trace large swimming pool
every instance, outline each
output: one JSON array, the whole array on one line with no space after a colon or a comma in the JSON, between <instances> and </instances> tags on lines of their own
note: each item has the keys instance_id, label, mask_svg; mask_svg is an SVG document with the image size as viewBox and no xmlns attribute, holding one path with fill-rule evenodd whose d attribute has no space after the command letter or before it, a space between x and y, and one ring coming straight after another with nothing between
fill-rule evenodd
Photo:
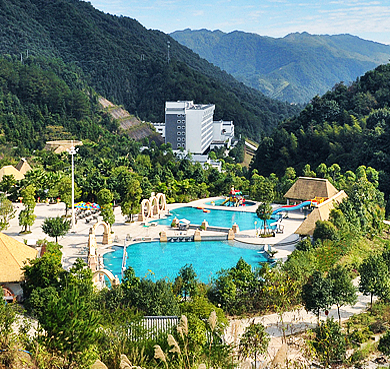
<instances>
[{"instance_id":1,"label":"large swimming pool","mask_svg":"<svg viewBox=\"0 0 390 369\"><path fill-rule=\"evenodd\" d=\"M178 218L179 220L184 218L188 220L193 224L200 226L203 220L207 220L209 226L222 227L231 228L234 223L238 224L240 230L248 230L262 227L263 222L259 219L255 213L249 212L229 210L213 209L207 209L211 211L206 213L202 209L198 209L193 207L181 207L170 211L170 216L163 219L157 220L158 223L164 225L170 225L174 217ZM269 223L275 222L275 220L271 220Z\"/></svg>"},{"instance_id":2,"label":"large swimming pool","mask_svg":"<svg viewBox=\"0 0 390 369\"><path fill-rule=\"evenodd\" d=\"M226 269L235 266L241 256L242 258L253 267L259 266L259 262L267 262L268 260L264 253L259 251L251 245L247 245L234 241L202 241L200 242L170 242L166 243L154 242L146 242L133 244L127 247L127 257L126 266L131 266L135 271L136 276L141 278L146 277L155 280L167 278L173 282L181 267L187 264L192 264L200 281L207 283L223 268ZM105 268L109 269L112 273L120 278L121 274L121 267L123 251L123 247L113 247L115 251L104 255L104 262Z\"/></svg>"}]
</instances>

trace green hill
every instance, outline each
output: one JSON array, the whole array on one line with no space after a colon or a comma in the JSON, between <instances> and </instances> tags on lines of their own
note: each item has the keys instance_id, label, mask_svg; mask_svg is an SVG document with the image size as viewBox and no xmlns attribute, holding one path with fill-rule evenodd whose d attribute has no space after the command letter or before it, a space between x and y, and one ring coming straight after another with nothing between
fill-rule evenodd
<instances>
[{"instance_id":1,"label":"green hill","mask_svg":"<svg viewBox=\"0 0 390 369\"><path fill-rule=\"evenodd\" d=\"M164 103L168 100L193 100L199 103L216 103L215 119L234 120L238 131L258 140L262 131L269 132L280 120L300 111L297 106L279 102L266 97L257 91L238 82L231 76L206 61L162 32L147 30L138 22L130 18L109 15L95 9L90 3L76 0L11 0L1 0L0 5L0 54L20 57L33 56L58 57L81 68L88 77L89 84L100 94L116 104L121 105L130 113L146 121L162 121L164 117ZM167 62L167 44L170 40L170 63Z\"/></svg>"},{"instance_id":2,"label":"green hill","mask_svg":"<svg viewBox=\"0 0 390 369\"><path fill-rule=\"evenodd\" d=\"M254 34L235 31L227 34L220 31L209 31L204 29L195 31L188 29L171 33L172 37L212 63L231 74L239 80L271 97L290 102L305 103L317 94L322 94L341 81L348 83L380 64L388 62L390 55L390 46L365 40L346 34L333 36L323 35L311 35L307 33L295 33L282 38L265 37Z\"/></svg>"},{"instance_id":3,"label":"green hill","mask_svg":"<svg viewBox=\"0 0 390 369\"><path fill-rule=\"evenodd\" d=\"M310 164L311 168L315 169L323 162L329 169L334 163L338 165L342 172L355 170L362 165L375 168L380 174L381 191L389 198L390 194L390 111L389 107L390 95L390 64L386 64L368 72L350 86L340 83L321 97L317 96L310 102L300 114L293 118L285 120L274 130L272 134L262 139L255 156L252 166L265 176L273 172L282 177L287 167L294 167L299 175L304 174L303 170L306 164Z\"/></svg>"}]
</instances>

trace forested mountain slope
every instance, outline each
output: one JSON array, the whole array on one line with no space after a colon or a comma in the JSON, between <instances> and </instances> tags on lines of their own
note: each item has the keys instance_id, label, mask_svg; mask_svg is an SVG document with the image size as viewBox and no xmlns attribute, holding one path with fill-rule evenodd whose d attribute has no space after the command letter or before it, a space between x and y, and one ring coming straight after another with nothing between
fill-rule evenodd
<instances>
[{"instance_id":1,"label":"forested mountain slope","mask_svg":"<svg viewBox=\"0 0 390 369\"><path fill-rule=\"evenodd\" d=\"M23 64L18 60L9 60L0 57L0 160L8 165L10 159L22 156L30 156L36 150L42 149L48 140L79 139L85 140L86 145L99 146L103 157L115 159L138 151L137 143L124 130L120 129L120 121L114 121L108 111L103 111L98 102L98 95L86 84L81 70L75 67L64 63L58 59L53 59L29 57ZM147 135L153 134L151 130Z\"/></svg>"},{"instance_id":2,"label":"forested mountain slope","mask_svg":"<svg viewBox=\"0 0 390 369\"><path fill-rule=\"evenodd\" d=\"M280 120L300 111L298 107L272 100L238 82L231 76L206 61L162 32L147 30L140 24L131 18L108 15L93 8L90 3L76 0L1 0L0 5L0 53L14 55L52 56L61 58L67 63L74 63L88 75L90 84L96 91L116 104L123 104L126 110L146 121L162 121L164 117L164 101L169 100L193 100L199 103L216 103L215 119L234 120L239 131L258 139L262 130L269 131ZM170 40L170 63L167 62L167 44Z\"/></svg>"},{"instance_id":3,"label":"forested mountain slope","mask_svg":"<svg viewBox=\"0 0 390 369\"><path fill-rule=\"evenodd\" d=\"M341 171L352 171L361 165L370 166L380 171L382 189L388 197L390 193L390 111L389 107L390 95L390 64L386 64L368 72L349 87L340 83L321 97L316 96L312 100L300 114L281 123L271 135L262 139L251 167L257 169L264 175L272 173L283 175L286 167L294 167L300 175L304 174L304 168L307 163L314 169L322 163L329 167L336 163Z\"/></svg>"},{"instance_id":4,"label":"forested mountain slope","mask_svg":"<svg viewBox=\"0 0 390 369\"><path fill-rule=\"evenodd\" d=\"M383 63L387 63L390 57L390 46L368 41L347 34L331 36L327 35L311 35L307 33L294 33L282 38L265 37L254 34L236 31L227 34L220 31L199 30L195 31L187 30L172 32L172 37L215 65L226 71L247 85L256 88L267 95L284 101L306 103L317 94L323 94L337 83L343 81L347 84L368 71Z\"/></svg>"}]
</instances>

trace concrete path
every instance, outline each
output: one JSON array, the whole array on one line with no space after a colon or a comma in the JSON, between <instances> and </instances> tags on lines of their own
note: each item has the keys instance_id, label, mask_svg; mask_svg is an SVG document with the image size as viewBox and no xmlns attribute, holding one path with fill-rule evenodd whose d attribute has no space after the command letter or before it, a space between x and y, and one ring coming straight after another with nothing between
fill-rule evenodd
<instances>
[{"instance_id":1,"label":"concrete path","mask_svg":"<svg viewBox=\"0 0 390 369\"><path fill-rule=\"evenodd\" d=\"M296 241L297 237L294 233L304 219L301 212L289 212L289 218L283 220L284 232L271 239L256 238L255 229L241 232L236 235L236 240L245 243L249 243L260 248L264 245L272 245L273 249L277 251L276 258L285 259L294 249L294 245L288 244ZM65 204L37 204L35 210L36 220L31 229L32 234L24 235L19 234L21 228L18 224L18 215L23 206L22 204L15 204L17 212L15 218L11 220L10 227L4 233L20 241L27 240L47 239L54 241L43 233L41 226L46 217L53 217L65 215ZM158 241L160 231L166 230L168 237L176 232L169 227L160 225L145 228L140 222L130 223L125 223L125 219L122 215L118 206L114 211L116 221L112 228L117 239L116 245L123 246L128 236L132 239L136 238L149 237ZM76 233L69 233L58 241L63 247L63 265L67 270L79 256L87 262L88 249L87 247L89 231L93 224L88 224L83 220L79 220L76 229ZM283 319L287 334L294 334L315 326L318 318L302 309L296 311L285 313ZM269 352L270 356L274 355L281 345L282 329L280 322L280 317L276 314L253 318L258 322L263 323L272 338ZM226 331L226 341L232 343L237 341L252 319L232 319ZM342 307L341 312L342 319L346 319L352 315L365 311L370 297L359 294L357 305L350 307ZM188 204L168 204L169 210L183 206L197 206L212 207L204 203L221 198L220 197L198 200ZM213 206L213 208L235 211L256 211L257 205L237 208ZM104 253L108 248L101 245L103 228L97 231L97 241L101 246L98 253ZM330 309L330 315L337 319L337 308ZM202 235L217 235L217 232L202 231ZM187 231L189 236L191 231Z\"/></svg>"}]
</instances>

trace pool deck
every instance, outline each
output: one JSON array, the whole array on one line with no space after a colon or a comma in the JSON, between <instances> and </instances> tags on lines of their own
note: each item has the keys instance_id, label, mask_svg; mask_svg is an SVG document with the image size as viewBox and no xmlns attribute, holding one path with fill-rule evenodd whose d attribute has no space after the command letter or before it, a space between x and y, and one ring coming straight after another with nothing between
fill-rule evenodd
<instances>
[{"instance_id":1,"label":"pool deck","mask_svg":"<svg viewBox=\"0 0 390 369\"><path fill-rule=\"evenodd\" d=\"M289 212L289 218L283 219L284 233L268 238L262 238L256 237L256 233L254 229L240 232L236 234L236 240L245 243L261 248L265 245L271 245L273 250L277 251L274 259L285 259L295 248L294 244L299 238L294 232L302 222L304 218L301 212ZM159 233L163 230L167 231L167 237L178 236L178 231L164 225L149 225L157 219L150 219L148 222L149 227L145 227L141 222L126 223L124 217L121 213L120 207L115 207L114 212L116 221L112 228L114 232L113 239L118 239L113 245L123 246L125 242L129 245L125 238L130 236L131 242L135 239L140 240L144 239L159 240ZM31 228L31 234L19 235L21 228L18 223L18 215L24 206L18 203L14 204L17 211L14 219L11 220L9 228L3 232L22 242L28 240L33 243L36 240L45 238L51 241L55 241L43 233L41 226L46 217L53 217L65 215L65 205L62 203L49 205L41 203L36 206L35 211L36 219L34 224ZM87 260L89 231L93 224L91 223L87 224L84 220L79 220L76 226L76 233L69 232L66 236L59 238L59 242L62 246L64 268L69 269L78 257ZM236 211L242 211L255 212L257 205L241 207L232 207L205 205L205 203L221 198L221 197L203 199L194 201L190 203L180 204L168 204L168 210L186 206L201 207ZM98 253L103 254L110 250L110 246L105 246L101 244L102 240L102 228L99 227L97 231ZM201 231L201 236L216 236L221 235L221 232ZM190 236L194 234L195 230L188 230L186 235ZM274 208L279 207L274 204Z\"/></svg>"}]
</instances>

